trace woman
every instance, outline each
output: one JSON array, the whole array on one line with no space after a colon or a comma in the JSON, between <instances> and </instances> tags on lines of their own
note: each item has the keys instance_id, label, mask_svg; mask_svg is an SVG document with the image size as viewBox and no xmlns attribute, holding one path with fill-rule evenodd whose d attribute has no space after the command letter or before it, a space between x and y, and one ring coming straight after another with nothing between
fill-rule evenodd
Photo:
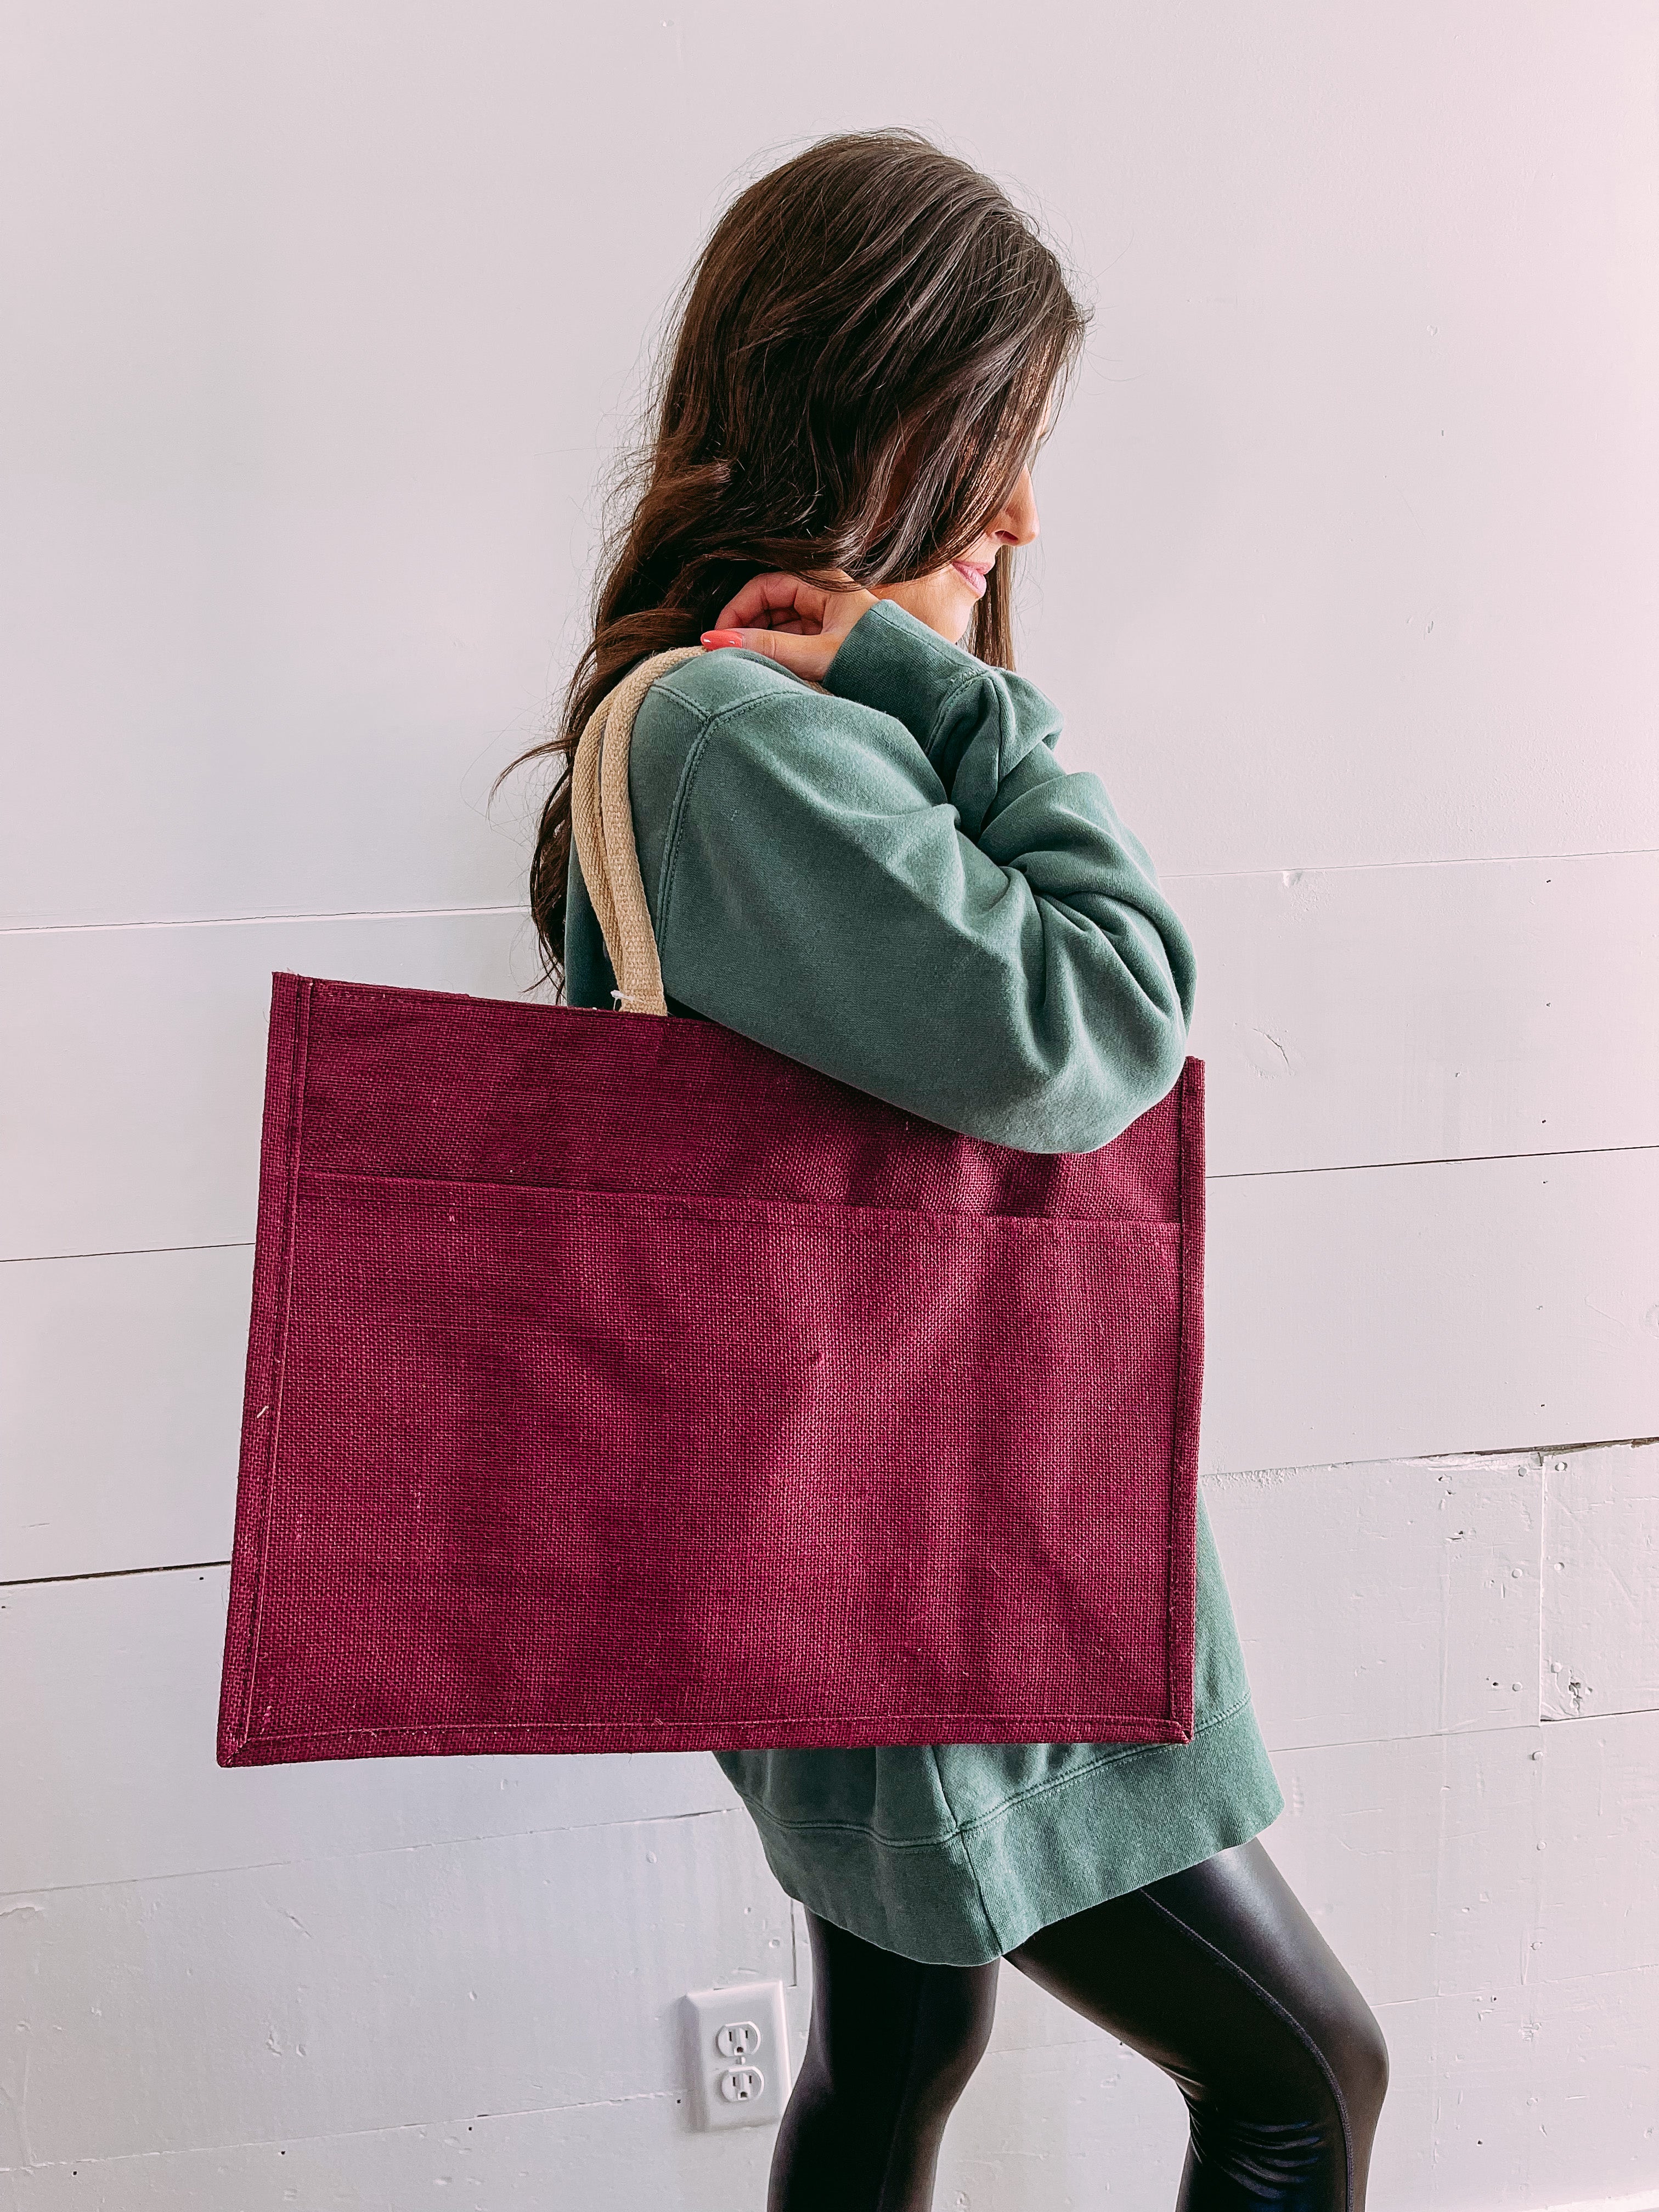
<instances>
[{"instance_id":1,"label":"woman","mask_svg":"<svg viewBox=\"0 0 1659 2212\"><path fill-rule=\"evenodd\" d=\"M991 181L909 132L826 140L745 190L718 224L689 283L627 528L598 592L594 637L571 684L554 753L567 761L592 708L644 654L699 640L709 649L653 684L635 723L629 794L670 1013L711 1018L935 1122L1005 1145L1044 1152L1097 1148L1162 1097L1181 1071L1195 981L1192 945L1097 778L1060 765L1058 713L1011 665L1012 556L1038 534L1030 472L1085 326L1054 255ZM811 2034L775 2150L769 2212L913 2212L928 2205L945 2122L988 2041L1001 1957L1156 2063L1179 2083L1192 2118L1182 2206L1360 2208L1387 2060L1375 2019L1256 1840L1283 1806L1254 1720L1225 1588L1200 1508L1194 1736L1188 1745L956 1745L719 1753L782 1886L805 1905L815 1964ZM532 870L532 905L550 966L573 1006L608 1006L615 980L571 845L568 779L547 801Z\"/></svg>"}]
</instances>

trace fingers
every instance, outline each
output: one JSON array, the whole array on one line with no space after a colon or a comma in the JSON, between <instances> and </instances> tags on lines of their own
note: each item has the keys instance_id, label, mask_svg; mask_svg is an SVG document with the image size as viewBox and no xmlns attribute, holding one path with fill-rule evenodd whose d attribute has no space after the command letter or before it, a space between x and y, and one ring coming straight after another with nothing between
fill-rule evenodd
<instances>
[{"instance_id":1,"label":"fingers","mask_svg":"<svg viewBox=\"0 0 1659 2212\"><path fill-rule=\"evenodd\" d=\"M721 610L715 626L722 629L744 628L817 627L822 620L827 593L810 579L782 572L768 572L751 577Z\"/></svg>"},{"instance_id":2,"label":"fingers","mask_svg":"<svg viewBox=\"0 0 1659 2212\"><path fill-rule=\"evenodd\" d=\"M791 672L816 680L822 676L835 650L834 641L816 635L807 635L762 628L734 628L723 625L703 634L701 641L708 651L735 647L769 658Z\"/></svg>"},{"instance_id":3,"label":"fingers","mask_svg":"<svg viewBox=\"0 0 1659 2212\"><path fill-rule=\"evenodd\" d=\"M735 646L767 656L795 674L821 680L848 630L876 600L869 592L853 586L842 571L828 569L809 576L784 572L765 572L750 578L721 611L714 626L702 636L706 649Z\"/></svg>"}]
</instances>

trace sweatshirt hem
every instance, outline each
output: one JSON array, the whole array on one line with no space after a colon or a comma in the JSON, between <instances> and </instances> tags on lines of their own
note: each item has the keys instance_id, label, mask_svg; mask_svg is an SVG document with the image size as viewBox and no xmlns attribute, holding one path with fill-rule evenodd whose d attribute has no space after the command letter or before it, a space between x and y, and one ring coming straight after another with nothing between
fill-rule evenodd
<instances>
[{"instance_id":1,"label":"sweatshirt hem","mask_svg":"<svg viewBox=\"0 0 1659 2212\"><path fill-rule=\"evenodd\" d=\"M1182 1746L1133 1747L1019 1793L992 1810L934 1838L890 1839L857 1824L784 1822L745 1797L769 1866L783 1890L822 1918L878 1947L922 1963L980 1965L1007 1954L1043 1926L1180 1871L1254 1837L1277 1818L1285 1804L1247 1698ZM1179 1759L1179 1787L1171 1788L1170 1759Z\"/></svg>"}]
</instances>

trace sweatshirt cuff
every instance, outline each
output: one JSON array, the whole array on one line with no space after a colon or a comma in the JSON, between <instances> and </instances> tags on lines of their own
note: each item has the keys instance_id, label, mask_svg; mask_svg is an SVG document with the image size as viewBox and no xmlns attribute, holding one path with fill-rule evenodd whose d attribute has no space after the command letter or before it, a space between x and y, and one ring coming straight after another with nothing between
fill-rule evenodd
<instances>
[{"instance_id":1,"label":"sweatshirt cuff","mask_svg":"<svg viewBox=\"0 0 1659 2212\"><path fill-rule=\"evenodd\" d=\"M987 665L971 653L950 642L895 602L882 600L860 617L839 647L822 680L826 690L897 717L926 750L933 741L947 698L966 682L985 676Z\"/></svg>"}]
</instances>

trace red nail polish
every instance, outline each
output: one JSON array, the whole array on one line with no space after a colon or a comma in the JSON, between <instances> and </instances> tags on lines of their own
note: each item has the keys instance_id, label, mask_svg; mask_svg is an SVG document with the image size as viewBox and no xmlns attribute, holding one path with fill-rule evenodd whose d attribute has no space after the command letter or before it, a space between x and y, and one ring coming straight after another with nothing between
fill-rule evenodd
<instances>
[{"instance_id":1,"label":"red nail polish","mask_svg":"<svg viewBox=\"0 0 1659 2212\"><path fill-rule=\"evenodd\" d=\"M712 649L725 647L743 647L744 640L740 631L715 629L702 634L701 642L705 647Z\"/></svg>"}]
</instances>

